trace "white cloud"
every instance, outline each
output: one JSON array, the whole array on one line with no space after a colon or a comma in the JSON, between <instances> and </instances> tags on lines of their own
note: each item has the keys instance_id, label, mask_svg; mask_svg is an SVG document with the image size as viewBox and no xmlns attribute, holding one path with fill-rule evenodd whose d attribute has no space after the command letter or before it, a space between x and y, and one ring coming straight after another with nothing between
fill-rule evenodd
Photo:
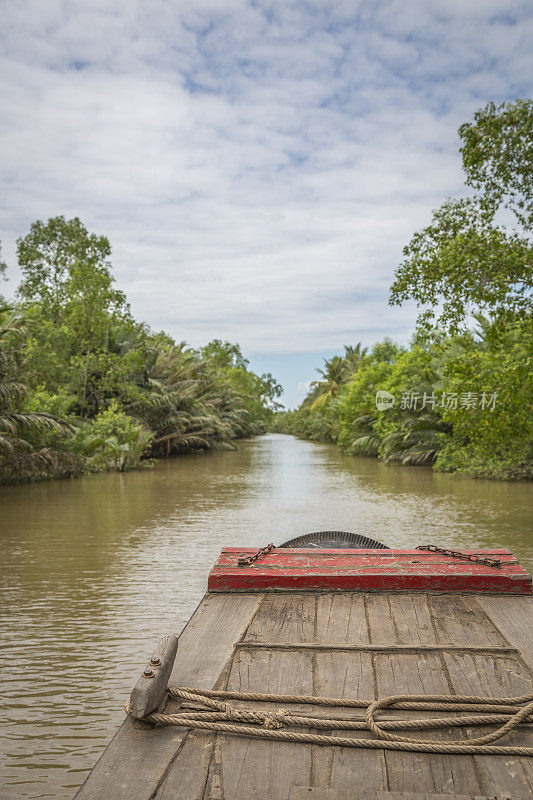
<instances>
[{"instance_id":1,"label":"white cloud","mask_svg":"<svg viewBox=\"0 0 533 800\"><path fill-rule=\"evenodd\" d=\"M0 145L3 154L1 236L9 263L14 267L14 242L34 219L61 214L80 216L90 229L110 236L118 284L126 290L136 316L196 345L215 336L239 341L246 353L331 351L351 341L371 342L387 334L406 340L414 319L413 309L389 309L387 292L404 245L446 195L462 192L456 128L484 103L523 96L531 69L526 42L531 30L524 3L506 0L474 3L409 0L298 3L201 0L194 2L71 1L4 5Z\"/></svg>"}]
</instances>

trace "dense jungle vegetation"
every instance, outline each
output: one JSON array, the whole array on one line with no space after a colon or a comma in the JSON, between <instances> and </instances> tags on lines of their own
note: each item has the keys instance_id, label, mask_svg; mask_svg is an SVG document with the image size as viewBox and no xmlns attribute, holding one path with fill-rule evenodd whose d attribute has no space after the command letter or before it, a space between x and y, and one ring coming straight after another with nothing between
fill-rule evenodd
<instances>
[{"instance_id":1,"label":"dense jungle vegetation","mask_svg":"<svg viewBox=\"0 0 533 800\"><path fill-rule=\"evenodd\" d=\"M133 469L153 459L191 451L234 447L233 440L265 432L282 389L270 374L257 375L250 371L238 345L215 340L197 351L161 332L156 333L133 319L125 295L114 286L110 260L111 249L108 239L88 232L80 220L58 217L33 223L28 234L17 242L18 259L23 276L14 301L9 303L0 294L0 483L70 476L96 471ZM0 261L0 278L7 267Z\"/></svg>"},{"instance_id":2,"label":"dense jungle vegetation","mask_svg":"<svg viewBox=\"0 0 533 800\"><path fill-rule=\"evenodd\" d=\"M276 414L274 429L314 440L336 442L343 451L409 465L432 465L437 469L477 476L513 479L533 478L533 356L531 231L533 220L532 189L533 163L533 102L520 100L497 107L490 103L475 114L473 122L460 126L461 154L466 186L477 192L472 196L446 200L434 214L430 224L415 234L406 248L389 295L391 305L414 300L419 310L416 331L409 347L401 347L388 338L372 347L346 346L343 353L327 360L298 410ZM376 394L381 391L381 401L379 409Z\"/></svg>"}]
</instances>

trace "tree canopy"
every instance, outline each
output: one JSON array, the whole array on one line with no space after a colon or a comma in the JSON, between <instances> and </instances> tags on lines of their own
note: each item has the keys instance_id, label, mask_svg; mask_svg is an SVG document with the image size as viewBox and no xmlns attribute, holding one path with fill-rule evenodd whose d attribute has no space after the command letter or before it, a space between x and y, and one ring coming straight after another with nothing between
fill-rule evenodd
<instances>
[{"instance_id":1,"label":"tree canopy","mask_svg":"<svg viewBox=\"0 0 533 800\"><path fill-rule=\"evenodd\" d=\"M258 375L250 370L238 344L215 339L197 351L163 332L152 332L148 326L133 319L124 293L115 286L112 270L110 243L106 237L89 232L78 218L68 220L61 216L33 223L27 235L18 239L17 250L22 276L11 317L3 316L11 332L0 328L0 481L55 476L105 469L132 469L149 462L148 456L161 457L197 450L233 447L232 440L264 432L283 389L270 374Z\"/></svg>"},{"instance_id":2,"label":"tree canopy","mask_svg":"<svg viewBox=\"0 0 533 800\"><path fill-rule=\"evenodd\" d=\"M526 234L531 222L532 207L531 184L531 160L533 145L531 101L518 101L513 104L504 104L498 108L490 104L476 113L473 123L462 125L459 131L463 144L461 151L467 184L480 190L475 198L448 199L434 212L431 224L416 233L403 251L404 259L396 271L389 302L394 306L412 298L419 308L418 328L424 334L437 328L453 333L466 329L476 313L485 313L497 318L508 319L531 314L533 271L531 243ZM501 206L513 211L522 228L511 230L496 222L495 215Z\"/></svg>"},{"instance_id":3,"label":"tree canopy","mask_svg":"<svg viewBox=\"0 0 533 800\"><path fill-rule=\"evenodd\" d=\"M433 214L432 222L415 233L403 252L404 259L397 269L389 300L393 305L414 299L419 309L417 330L409 348L400 348L388 338L368 349L345 347L345 356L331 357L298 410L277 416L277 429L306 438L337 442L343 451L411 465L432 465L439 469L486 477L530 479L533 475L533 434L530 399L533 392L532 257L529 235L532 218L532 102L527 99L495 106L492 102L475 114L472 122L460 126L461 149L466 185L478 191L473 197L448 198ZM502 224L506 217L511 217L512 228ZM379 396L387 398L385 405L377 402Z\"/></svg>"},{"instance_id":4,"label":"tree canopy","mask_svg":"<svg viewBox=\"0 0 533 800\"><path fill-rule=\"evenodd\" d=\"M519 99L514 102L498 105L490 103L475 113L473 122L461 124L459 134L462 144L460 149L467 185L480 191L483 202L494 210L502 206L512 211L519 223L530 230L533 223L533 101L529 99Z\"/></svg>"}]
</instances>

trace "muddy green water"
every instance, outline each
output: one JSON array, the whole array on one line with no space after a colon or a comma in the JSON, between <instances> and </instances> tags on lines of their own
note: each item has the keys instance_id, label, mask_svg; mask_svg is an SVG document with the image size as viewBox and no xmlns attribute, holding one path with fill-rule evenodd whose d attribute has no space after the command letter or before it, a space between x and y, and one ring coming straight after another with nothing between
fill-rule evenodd
<instances>
[{"instance_id":1,"label":"muddy green water","mask_svg":"<svg viewBox=\"0 0 533 800\"><path fill-rule=\"evenodd\" d=\"M332 446L303 442L282 435L270 435L241 443L237 452L189 456L161 463L151 471L93 476L79 480L0 488L1 585L2 710L0 788L1 798L71 798L123 718L122 705L154 645L163 635L181 630L204 592L208 571L223 545L258 546L314 530L341 529L364 533L395 547L429 542L458 548L509 546L526 566L533 568L532 485L451 478L423 469L381 465L376 460L342 457Z\"/></svg>"}]
</instances>

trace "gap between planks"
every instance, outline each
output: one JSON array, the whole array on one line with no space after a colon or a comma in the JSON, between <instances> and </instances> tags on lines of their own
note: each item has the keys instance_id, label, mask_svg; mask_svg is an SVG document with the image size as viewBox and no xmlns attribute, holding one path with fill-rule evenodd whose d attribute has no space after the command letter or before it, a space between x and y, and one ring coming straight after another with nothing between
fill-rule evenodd
<instances>
[{"instance_id":1,"label":"gap between planks","mask_svg":"<svg viewBox=\"0 0 533 800\"><path fill-rule=\"evenodd\" d=\"M403 645L399 644L383 645L363 644L359 645L341 644L325 644L312 642L302 643L276 643L245 641L240 641L235 643L235 649L260 649L283 650L305 650L351 652L376 652L380 653L395 652L451 652L489 654L509 653L516 654L520 652L517 648L510 646L471 646L449 645Z\"/></svg>"}]
</instances>

